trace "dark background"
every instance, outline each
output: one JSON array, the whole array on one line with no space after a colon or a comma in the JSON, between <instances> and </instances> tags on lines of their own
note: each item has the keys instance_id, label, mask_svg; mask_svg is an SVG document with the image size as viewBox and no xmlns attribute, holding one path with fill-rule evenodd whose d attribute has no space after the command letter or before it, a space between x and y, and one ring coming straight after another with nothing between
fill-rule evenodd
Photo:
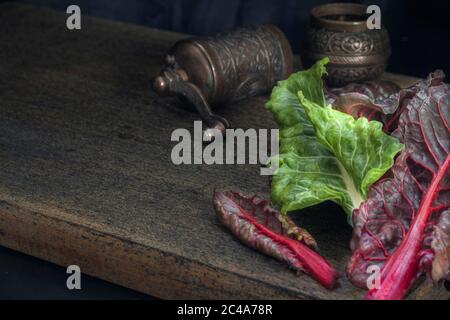
<instances>
[{"instance_id":1,"label":"dark background","mask_svg":"<svg viewBox=\"0 0 450 320\"><path fill-rule=\"evenodd\" d=\"M445 0L372 0L350 1L298 0L113 0L17 0L20 2L49 7L64 11L71 4L78 4L83 14L181 32L198 35L212 34L238 26L265 23L272 23L278 26L286 33L295 52L298 53L302 45L305 26L307 25L311 8L321 4L333 2L354 2L379 5L382 13L382 20L390 33L393 52L390 62L389 71L421 77L425 77L428 73L439 67L450 74L450 3Z\"/></svg>"},{"instance_id":2,"label":"dark background","mask_svg":"<svg viewBox=\"0 0 450 320\"><path fill-rule=\"evenodd\" d=\"M307 24L311 8L317 5L337 1L301 0L113 0L18 0L18 2L53 8L65 12L68 5L75 4L80 6L82 14L180 32L198 35L212 34L238 26L263 23L272 23L280 27L287 35L295 52L299 53L303 42L304 30ZM380 5L382 13L382 20L391 35L392 55L388 71L423 77L438 67L450 75L450 11L448 1L429 0L425 1L389 0L341 1ZM121 299L125 298L140 299L147 296L86 276L82 276L82 290L69 291L65 288L67 275L65 269L13 251L0 247L0 299L27 299L31 298L50 299L67 298L82 299L101 298Z\"/></svg>"}]
</instances>

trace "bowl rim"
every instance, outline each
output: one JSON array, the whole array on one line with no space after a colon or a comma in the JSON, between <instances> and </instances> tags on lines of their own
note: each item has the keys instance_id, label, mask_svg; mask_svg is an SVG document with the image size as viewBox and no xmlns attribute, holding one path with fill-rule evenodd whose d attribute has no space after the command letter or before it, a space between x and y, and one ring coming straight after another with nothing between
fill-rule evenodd
<instances>
[{"instance_id":1,"label":"bowl rim","mask_svg":"<svg viewBox=\"0 0 450 320\"><path fill-rule=\"evenodd\" d=\"M334 31L364 32L369 30L367 26L367 19L352 21L342 21L325 18L325 16L334 15L338 14L339 15L359 15L363 16L367 15L367 11L368 5L355 3L331 3L318 6L313 8L310 13L312 23L317 26Z\"/></svg>"}]
</instances>

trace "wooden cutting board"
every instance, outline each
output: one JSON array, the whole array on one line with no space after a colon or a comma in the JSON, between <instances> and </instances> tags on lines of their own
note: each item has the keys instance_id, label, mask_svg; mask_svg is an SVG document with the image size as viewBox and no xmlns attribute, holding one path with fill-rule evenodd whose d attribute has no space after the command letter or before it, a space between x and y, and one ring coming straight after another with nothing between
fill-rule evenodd
<instances>
[{"instance_id":1,"label":"wooden cutting board","mask_svg":"<svg viewBox=\"0 0 450 320\"><path fill-rule=\"evenodd\" d=\"M259 175L259 167L250 165L222 166L192 165L176 166L169 160L173 144L170 140L173 129L185 127L192 130L196 115L184 110L177 99L157 97L151 90L151 77L158 72L163 54L182 35L147 28L83 17L81 31L69 31L66 27L66 14L13 4L3 4L0 10L0 244L63 266L78 264L83 272L161 298L290 298L347 299L362 298L365 292L355 288L343 277L337 290L328 291L305 275L297 276L283 265L242 245L218 223L210 201L215 187L237 187L247 192L258 192L267 195L270 190L268 179ZM319 242L321 253L342 272L350 253L348 246L351 230L346 224L344 214L334 205L327 204L306 211L296 220L309 229ZM263 107L267 97L259 97L229 106L221 111L237 128L276 128L271 116ZM413 297L449 297L445 291L423 286ZM411 84L412 78L390 75L402 85Z\"/></svg>"}]
</instances>

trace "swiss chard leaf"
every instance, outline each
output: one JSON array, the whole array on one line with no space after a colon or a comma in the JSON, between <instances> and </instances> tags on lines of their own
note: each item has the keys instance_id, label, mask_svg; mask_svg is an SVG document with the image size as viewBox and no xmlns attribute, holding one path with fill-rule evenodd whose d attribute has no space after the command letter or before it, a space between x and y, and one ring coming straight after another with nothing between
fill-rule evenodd
<instances>
[{"instance_id":1,"label":"swiss chard leaf","mask_svg":"<svg viewBox=\"0 0 450 320\"><path fill-rule=\"evenodd\" d=\"M356 118L365 117L370 120L377 120L384 124L383 130L388 133L392 133L397 128L400 115L401 115L411 99L422 89L431 86L430 81L436 82L439 81L435 76L424 81L420 81L409 87L401 89L396 85L391 82L381 80L371 81L359 84L355 83L350 84L342 88L325 88L325 94L327 103L332 104L333 108L344 112L350 114Z\"/></svg>"},{"instance_id":2,"label":"swiss chard leaf","mask_svg":"<svg viewBox=\"0 0 450 320\"><path fill-rule=\"evenodd\" d=\"M340 111L350 114L356 118L365 117L370 120L376 120L385 124L384 131L391 133L395 128L396 123L394 113L401 108L399 106L403 101L404 95L399 93L402 89L393 82L382 80L375 80L362 83L351 83L341 88L325 88L325 96L328 104L331 104L335 108Z\"/></svg>"},{"instance_id":3,"label":"swiss chard leaf","mask_svg":"<svg viewBox=\"0 0 450 320\"><path fill-rule=\"evenodd\" d=\"M353 210L364 200L370 185L381 177L392 165L395 154L401 150L401 144L383 133L380 124L370 124L365 120L357 121L341 112L326 106L323 90L323 77L326 73L325 66L329 59L323 59L315 64L311 69L292 74L287 80L279 82L272 92L271 99L266 105L272 112L280 128L280 144L279 167L272 180L272 200L281 206L281 211L285 213L314 205L330 199L342 206L350 218ZM329 131L325 128L329 124L333 124L333 130ZM381 155L382 148L387 148L388 154ZM318 124L325 120L324 127ZM354 153L355 157L344 158ZM342 131L338 130L337 126L341 126Z\"/></svg>"},{"instance_id":4,"label":"swiss chard leaf","mask_svg":"<svg viewBox=\"0 0 450 320\"><path fill-rule=\"evenodd\" d=\"M422 271L428 271L433 279L437 281L450 277L450 89L442 81L444 77L443 72L439 71L431 74L429 78L416 87L417 91L413 98L409 101L400 117L398 127L394 133L405 145L405 149L396 160L392 171L393 177L381 180L372 187L368 199L353 215L354 231L352 242L353 255L347 267L347 273L351 281L358 286L367 287L368 269L374 265L382 270L380 287L369 290L368 299L402 299Z\"/></svg>"},{"instance_id":5,"label":"swiss chard leaf","mask_svg":"<svg viewBox=\"0 0 450 320\"><path fill-rule=\"evenodd\" d=\"M318 281L325 287L330 289L334 287L339 276L338 272L321 256L316 251L316 243L309 233L295 224L291 219L272 208L269 202L255 195L250 197L237 192L229 191L215 191L213 199L214 206L218 217L222 224L228 228L234 235L247 245L263 253L286 263L295 270L305 272Z\"/></svg>"},{"instance_id":6,"label":"swiss chard leaf","mask_svg":"<svg viewBox=\"0 0 450 320\"><path fill-rule=\"evenodd\" d=\"M299 98L315 128L317 138L338 159L344 179L353 179L346 183L348 191L354 193L361 195L363 199L367 199L367 194L371 185L376 182L394 165L394 156L403 149L403 146L397 139L385 134L382 129L382 124L377 121L369 121L364 117L354 119L351 115L331 109L331 106L321 107L305 98L302 92L299 92ZM348 178L344 175L348 172Z\"/></svg>"}]
</instances>

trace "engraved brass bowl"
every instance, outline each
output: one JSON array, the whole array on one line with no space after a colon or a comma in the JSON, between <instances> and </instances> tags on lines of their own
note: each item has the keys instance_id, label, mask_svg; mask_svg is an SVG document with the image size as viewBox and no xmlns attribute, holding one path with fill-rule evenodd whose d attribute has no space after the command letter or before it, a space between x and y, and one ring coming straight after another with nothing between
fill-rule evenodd
<instances>
[{"instance_id":1,"label":"engraved brass bowl","mask_svg":"<svg viewBox=\"0 0 450 320\"><path fill-rule=\"evenodd\" d=\"M344 3L334 3L315 7L311 12L310 24L307 31L305 46L301 56L306 66L312 65L316 61L324 57L330 57L330 62L327 67L328 73L327 81L328 85L336 87L343 86L352 82L361 82L375 79L381 76L386 68L391 51L388 32L385 28L369 30L367 26L367 6L362 4Z\"/></svg>"}]
</instances>

